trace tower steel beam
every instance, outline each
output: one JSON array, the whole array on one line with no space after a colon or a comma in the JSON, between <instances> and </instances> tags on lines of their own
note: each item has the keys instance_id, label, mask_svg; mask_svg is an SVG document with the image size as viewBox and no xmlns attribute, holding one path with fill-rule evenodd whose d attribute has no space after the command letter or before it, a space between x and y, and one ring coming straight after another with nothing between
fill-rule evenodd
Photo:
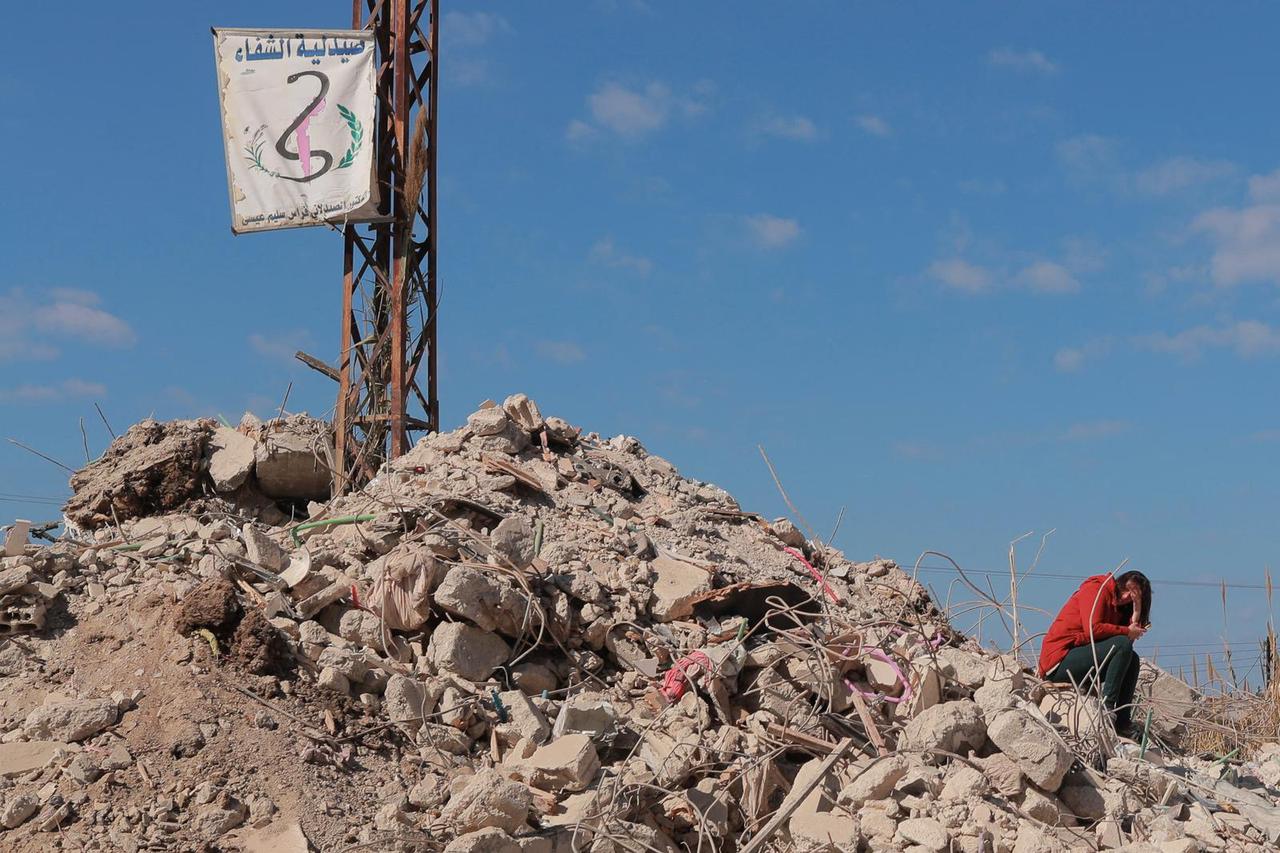
<instances>
[{"instance_id":1,"label":"tower steel beam","mask_svg":"<svg viewBox=\"0 0 1280 853\"><path fill-rule=\"evenodd\" d=\"M372 30L377 45L375 146L377 153L377 177L384 219L370 224L346 224L344 238L338 399L335 411L335 494L358 487L372 478L383 463L408 451L412 431L438 430L437 363L436 196L439 0L353 0L353 28Z\"/></svg>"}]
</instances>

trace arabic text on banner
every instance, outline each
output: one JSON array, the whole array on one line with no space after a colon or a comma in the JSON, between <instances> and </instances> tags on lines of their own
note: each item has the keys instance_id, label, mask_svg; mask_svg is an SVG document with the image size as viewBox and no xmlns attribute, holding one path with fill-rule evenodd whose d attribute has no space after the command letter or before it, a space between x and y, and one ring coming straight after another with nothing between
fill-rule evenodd
<instances>
[{"instance_id":1,"label":"arabic text on banner","mask_svg":"<svg viewBox=\"0 0 1280 853\"><path fill-rule=\"evenodd\" d=\"M376 219L378 203L374 149L375 122L374 43L369 31L276 31L217 29L213 30L232 217L232 231L237 233Z\"/></svg>"}]
</instances>

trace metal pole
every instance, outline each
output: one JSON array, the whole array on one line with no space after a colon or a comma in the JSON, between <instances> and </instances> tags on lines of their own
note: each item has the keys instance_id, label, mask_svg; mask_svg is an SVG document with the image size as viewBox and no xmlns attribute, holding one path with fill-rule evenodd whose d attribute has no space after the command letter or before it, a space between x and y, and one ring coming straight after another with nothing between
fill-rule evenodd
<instances>
[{"instance_id":1,"label":"metal pole","mask_svg":"<svg viewBox=\"0 0 1280 853\"><path fill-rule=\"evenodd\" d=\"M337 461L333 482L335 494L364 484L385 461L408 451L410 430L438 429L436 314L436 189L438 0L353 0L352 27L372 29L377 45L375 145L380 208L387 220L366 226L347 225L344 230L342 323L335 422ZM410 117L415 102L423 109L427 142L427 170L424 199L404 197L411 142ZM411 417L407 409L412 392L424 406L424 418ZM414 228L418 216L428 225L425 241L415 242ZM421 73L415 72L413 54L425 50L430 57ZM422 358L426 358L427 389L424 395L417 377ZM420 16L429 11L430 37L422 35ZM425 316L420 327L410 329L410 317L417 318L419 305Z\"/></svg>"}]
</instances>

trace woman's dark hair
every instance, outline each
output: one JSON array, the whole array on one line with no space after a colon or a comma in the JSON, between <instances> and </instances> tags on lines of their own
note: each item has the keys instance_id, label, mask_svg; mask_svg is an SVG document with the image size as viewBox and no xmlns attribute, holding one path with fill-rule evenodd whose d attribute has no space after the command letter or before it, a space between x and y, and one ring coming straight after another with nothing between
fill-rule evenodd
<instances>
[{"instance_id":1,"label":"woman's dark hair","mask_svg":"<svg viewBox=\"0 0 1280 853\"><path fill-rule=\"evenodd\" d=\"M1144 574L1138 571L1128 571L1117 577L1116 582L1117 590L1123 591L1131 581L1137 584L1141 591L1138 623L1145 626L1150 624L1152 597L1152 590L1150 581ZM1126 618L1132 618L1132 605L1127 604L1121 606L1121 611Z\"/></svg>"}]
</instances>

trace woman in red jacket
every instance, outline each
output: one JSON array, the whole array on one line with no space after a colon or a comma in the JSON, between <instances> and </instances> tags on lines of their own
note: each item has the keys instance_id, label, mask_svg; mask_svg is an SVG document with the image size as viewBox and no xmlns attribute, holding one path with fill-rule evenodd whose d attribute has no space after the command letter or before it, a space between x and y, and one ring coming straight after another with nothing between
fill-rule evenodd
<instances>
[{"instance_id":1,"label":"woman in red jacket","mask_svg":"<svg viewBox=\"0 0 1280 853\"><path fill-rule=\"evenodd\" d=\"M1039 664L1039 675L1053 682L1072 682L1085 687L1095 681L1095 668L1101 671L1103 705L1115 714L1115 729L1122 733L1130 729L1132 704L1141 662L1132 644L1144 635L1150 624L1151 583L1140 571L1129 571L1117 577L1110 574L1093 576L1084 581L1057 615L1043 641Z\"/></svg>"}]
</instances>

